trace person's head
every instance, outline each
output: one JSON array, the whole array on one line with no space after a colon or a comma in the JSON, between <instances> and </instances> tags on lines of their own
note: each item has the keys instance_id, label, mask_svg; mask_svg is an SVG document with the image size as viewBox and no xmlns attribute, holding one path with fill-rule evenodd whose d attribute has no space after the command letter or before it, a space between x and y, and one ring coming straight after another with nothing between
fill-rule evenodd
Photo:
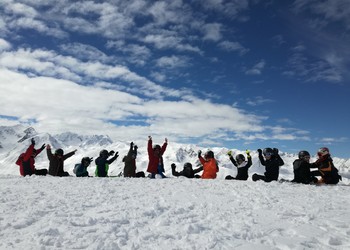
<instances>
[{"instance_id":1,"label":"person's head","mask_svg":"<svg viewBox=\"0 0 350 250\"><path fill-rule=\"evenodd\" d=\"M330 156L330 153L328 148L326 147L322 147L318 150L317 154L319 158L324 158Z\"/></svg>"},{"instance_id":2,"label":"person's head","mask_svg":"<svg viewBox=\"0 0 350 250\"><path fill-rule=\"evenodd\" d=\"M214 154L213 151L210 150L206 152L204 156L205 159L209 159L214 158Z\"/></svg>"},{"instance_id":3,"label":"person's head","mask_svg":"<svg viewBox=\"0 0 350 250\"><path fill-rule=\"evenodd\" d=\"M83 166L88 167L90 164L92 160L92 158L87 157L83 157L85 158L82 158L81 163Z\"/></svg>"},{"instance_id":4,"label":"person's head","mask_svg":"<svg viewBox=\"0 0 350 250\"><path fill-rule=\"evenodd\" d=\"M104 149L100 151L99 156L104 158L108 158L109 154L107 150L105 149Z\"/></svg>"},{"instance_id":5,"label":"person's head","mask_svg":"<svg viewBox=\"0 0 350 250\"><path fill-rule=\"evenodd\" d=\"M161 151L161 149L160 145L156 144L158 145L154 145L153 147L153 151L155 155L159 155Z\"/></svg>"},{"instance_id":6,"label":"person's head","mask_svg":"<svg viewBox=\"0 0 350 250\"><path fill-rule=\"evenodd\" d=\"M187 161L184 165L184 169L187 169L188 168L192 169L192 164L188 162Z\"/></svg>"},{"instance_id":7,"label":"person's head","mask_svg":"<svg viewBox=\"0 0 350 250\"><path fill-rule=\"evenodd\" d=\"M271 159L272 155L273 157L273 152L272 148L264 148L263 150L263 154L266 159Z\"/></svg>"},{"instance_id":8,"label":"person's head","mask_svg":"<svg viewBox=\"0 0 350 250\"><path fill-rule=\"evenodd\" d=\"M243 154L237 154L239 155L235 155L237 156L235 157L238 164L240 164L245 161L245 158Z\"/></svg>"},{"instance_id":9,"label":"person's head","mask_svg":"<svg viewBox=\"0 0 350 250\"><path fill-rule=\"evenodd\" d=\"M55 153L56 156L61 158L62 156L63 158L64 153L63 149L60 148L56 150Z\"/></svg>"},{"instance_id":10,"label":"person's head","mask_svg":"<svg viewBox=\"0 0 350 250\"><path fill-rule=\"evenodd\" d=\"M303 150L298 153L298 158L305 161L309 162L310 160L310 155L308 151Z\"/></svg>"}]
</instances>

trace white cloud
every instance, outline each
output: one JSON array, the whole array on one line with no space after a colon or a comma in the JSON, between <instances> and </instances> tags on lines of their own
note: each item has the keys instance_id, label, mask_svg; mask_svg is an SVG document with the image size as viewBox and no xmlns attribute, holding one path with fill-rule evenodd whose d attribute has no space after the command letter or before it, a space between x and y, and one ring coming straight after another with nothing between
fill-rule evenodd
<instances>
[{"instance_id":1,"label":"white cloud","mask_svg":"<svg viewBox=\"0 0 350 250\"><path fill-rule=\"evenodd\" d=\"M258 106L262 105L266 103L270 103L275 101L271 99L264 98L261 96L257 96L253 99L249 98L247 100L247 104L251 106Z\"/></svg>"},{"instance_id":2,"label":"white cloud","mask_svg":"<svg viewBox=\"0 0 350 250\"><path fill-rule=\"evenodd\" d=\"M156 65L159 67L164 68L174 68L185 67L189 65L188 58L183 56L181 57L173 55L174 56L165 56L160 58L156 61Z\"/></svg>"},{"instance_id":3,"label":"white cloud","mask_svg":"<svg viewBox=\"0 0 350 250\"><path fill-rule=\"evenodd\" d=\"M208 23L203 26L203 31L204 35L203 39L206 40L214 41L215 42L219 41L222 37L221 30L222 25L218 23Z\"/></svg>"},{"instance_id":4,"label":"white cloud","mask_svg":"<svg viewBox=\"0 0 350 250\"><path fill-rule=\"evenodd\" d=\"M220 48L226 51L236 51L241 55L245 54L250 50L246 48L245 48L238 42L223 41L218 44L218 45Z\"/></svg>"},{"instance_id":5,"label":"white cloud","mask_svg":"<svg viewBox=\"0 0 350 250\"><path fill-rule=\"evenodd\" d=\"M250 75L259 75L261 74L263 69L264 69L265 65L266 64L264 60L262 60L256 64L250 69L246 70L245 74Z\"/></svg>"},{"instance_id":6,"label":"white cloud","mask_svg":"<svg viewBox=\"0 0 350 250\"><path fill-rule=\"evenodd\" d=\"M0 51L3 51L8 50L12 47L10 43L9 42L5 40L0 38Z\"/></svg>"}]
</instances>

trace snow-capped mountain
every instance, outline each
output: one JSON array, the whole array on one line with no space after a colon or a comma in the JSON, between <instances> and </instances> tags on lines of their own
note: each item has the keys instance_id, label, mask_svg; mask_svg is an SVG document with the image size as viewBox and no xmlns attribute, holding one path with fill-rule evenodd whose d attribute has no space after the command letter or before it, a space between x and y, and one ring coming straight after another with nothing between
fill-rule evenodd
<instances>
[{"instance_id":1,"label":"snow-capped mountain","mask_svg":"<svg viewBox=\"0 0 350 250\"><path fill-rule=\"evenodd\" d=\"M31 137L35 139L36 144L35 148L39 148L44 144L50 144L53 150L61 148L67 153L77 149L77 153L65 161L65 170L73 174L73 168L75 164L80 162L82 158L86 156L97 158L101 149L113 150L119 152L119 157L115 163L111 164L109 172L110 175L118 175L123 169L123 164L121 160L127 153L129 149L130 142L120 141L113 141L108 135L80 135L69 132L53 135L46 133L39 133L33 128L20 125L10 127L0 126L0 174L19 175L18 167L15 162L20 154L24 152L30 144ZM208 149L196 145L186 144L188 145L170 142L164 155L166 175L171 176L171 163L176 163L178 171L182 169L184 163L191 162L194 166L198 165L198 161L197 154L198 150L206 151ZM218 162L220 169L217 178L224 179L226 175L236 175L236 169L230 161L227 155L228 148L217 147L212 149ZM285 152L279 152L285 163L280 170L280 178L289 179L293 178L292 162L298 157L296 155ZM144 141L139 141L133 142L139 146L137 161L137 167L138 171L146 171L148 162L147 145L147 139ZM333 158L335 165L345 179L350 178L350 159ZM250 175L255 172L260 173L264 173L264 167L260 165L257 152L255 150L251 152L253 164L249 171ZM48 161L45 151L36 157L36 168L48 168ZM240 154L245 154L245 150L232 149L233 155ZM90 168L91 175L94 171L94 163ZM314 156L311 161L317 160ZM163 142L153 142L160 144Z\"/></svg>"}]
</instances>

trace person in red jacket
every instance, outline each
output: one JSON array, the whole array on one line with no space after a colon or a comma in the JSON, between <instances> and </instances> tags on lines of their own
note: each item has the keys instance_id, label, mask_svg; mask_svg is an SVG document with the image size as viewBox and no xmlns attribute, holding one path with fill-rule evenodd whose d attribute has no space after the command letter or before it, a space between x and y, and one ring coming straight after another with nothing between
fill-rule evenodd
<instances>
[{"instance_id":1,"label":"person in red jacket","mask_svg":"<svg viewBox=\"0 0 350 250\"><path fill-rule=\"evenodd\" d=\"M215 179L217 175L216 173L219 172L219 168L216 160L215 160L213 151L210 151L210 150L206 152L204 158L201 155L201 150L199 150L198 153L198 157L203 167L203 173L201 177L203 179Z\"/></svg>"},{"instance_id":2,"label":"person in red jacket","mask_svg":"<svg viewBox=\"0 0 350 250\"><path fill-rule=\"evenodd\" d=\"M23 176L29 175L30 177L32 174L39 175L46 175L48 171L46 170L48 169L36 169L35 166L35 157L40 154L45 147L44 143L40 149L36 149L34 148L35 144L35 141L33 137L31 140L31 144L28 148L25 153L22 153L19 157L16 162L16 164L20 166L20 175Z\"/></svg>"},{"instance_id":3,"label":"person in red jacket","mask_svg":"<svg viewBox=\"0 0 350 250\"><path fill-rule=\"evenodd\" d=\"M152 145L152 138L153 137L149 136L147 149L148 149L149 162L147 170L150 174L150 178L155 178L156 174L158 174L163 178L167 178L164 174L164 166L163 159L162 155L163 155L166 149L168 142L167 138L165 138L165 142L163 144L161 148L160 145Z\"/></svg>"}]
</instances>

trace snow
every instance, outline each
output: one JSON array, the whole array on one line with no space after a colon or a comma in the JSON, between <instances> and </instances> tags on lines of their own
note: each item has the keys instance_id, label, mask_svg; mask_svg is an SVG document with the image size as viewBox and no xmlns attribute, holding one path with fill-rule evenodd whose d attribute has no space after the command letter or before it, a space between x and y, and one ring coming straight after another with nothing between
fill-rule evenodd
<instances>
[{"instance_id":1,"label":"snow","mask_svg":"<svg viewBox=\"0 0 350 250\"><path fill-rule=\"evenodd\" d=\"M221 168L216 180L176 178L171 176L170 164L176 162L179 172L186 161L196 165L198 149L207 150L195 145L183 145L170 142L164 156L166 175L170 178L162 179L153 179L145 178L137 179L117 177L103 178L90 178L39 176L20 177L18 167L14 163L20 153L25 151L30 143L30 136L19 143L18 141L28 134L20 132L27 128L17 127L0 127L1 144L7 147L0 148L0 249L350 249L349 175L350 163L349 159L333 159L344 180L337 185L319 186L274 182L270 183L246 181L223 180L226 175L236 175L236 170L226 155L227 148L212 148ZM74 164L79 162L83 156L96 157L102 148L119 151L120 158L110 165L110 175L116 175L122 171L123 165L121 160L129 148L128 142L113 142L106 136L83 136L70 133L52 136L48 134L41 134L30 128L30 135L34 137L39 148L42 143L50 143L62 148L67 152L78 148L77 154L65 161L65 170L73 174ZM297 158L293 153L280 152L285 164L280 170L280 178L289 180L293 179L292 162ZM139 151L137 162L137 171L146 171L147 165L146 140L138 143ZM250 177L254 173L264 173L264 168L259 163L256 152L252 150L253 165L249 171ZM36 159L36 168L47 168L48 164L46 153L42 152ZM90 166L88 170L92 175L96 166ZM232 149L234 155L245 151Z\"/></svg>"},{"instance_id":2,"label":"snow","mask_svg":"<svg viewBox=\"0 0 350 250\"><path fill-rule=\"evenodd\" d=\"M255 249L350 249L350 239L349 186L340 185L334 186L312 186L273 182L273 183L176 178L160 179L96 178L82 178L70 177L62 178L46 176L21 177L5 175L0 175L0 186L2 193L0 200L0 249Z\"/></svg>"}]
</instances>

